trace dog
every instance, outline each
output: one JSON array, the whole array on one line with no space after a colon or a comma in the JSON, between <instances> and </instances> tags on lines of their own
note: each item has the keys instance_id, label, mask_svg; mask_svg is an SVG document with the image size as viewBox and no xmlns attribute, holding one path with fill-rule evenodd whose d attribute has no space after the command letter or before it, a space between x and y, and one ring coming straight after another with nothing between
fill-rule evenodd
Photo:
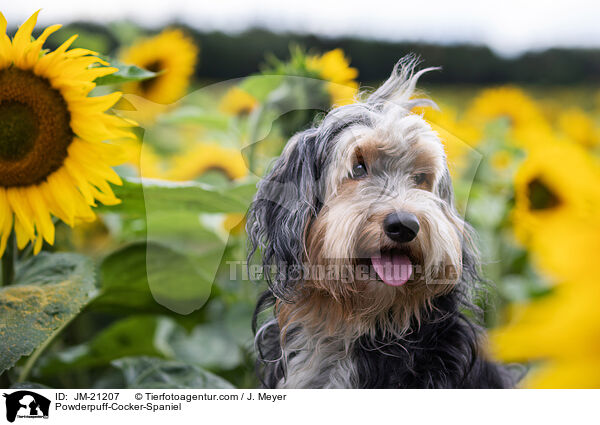
<instances>
[{"instance_id":1,"label":"dog","mask_svg":"<svg viewBox=\"0 0 600 425\"><path fill-rule=\"evenodd\" d=\"M463 220L454 207L452 184L441 140L421 115L411 112L416 106L436 106L431 100L414 98L418 78L435 67L416 71L417 59L408 56L397 63L389 79L363 101L332 109L315 126L293 136L260 184L248 214L249 263L258 251L269 288L258 300L253 319L258 375L265 388L506 388L516 385L509 369L488 359L480 346L484 333L475 316L481 315L470 300L475 288L483 286L473 229Z\"/></svg>"}]
</instances>

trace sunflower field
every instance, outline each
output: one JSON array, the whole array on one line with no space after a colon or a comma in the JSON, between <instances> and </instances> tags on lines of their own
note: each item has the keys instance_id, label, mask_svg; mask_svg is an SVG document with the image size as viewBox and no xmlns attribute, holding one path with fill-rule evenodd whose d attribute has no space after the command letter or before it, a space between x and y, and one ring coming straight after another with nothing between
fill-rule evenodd
<instances>
[{"instance_id":1,"label":"sunflower field","mask_svg":"<svg viewBox=\"0 0 600 425\"><path fill-rule=\"evenodd\" d=\"M120 26L115 36L122 44L109 56L91 35L64 34L58 24L36 31L37 11L9 37L5 16L0 13L0 247L1 265L0 308L0 386L16 388L255 388L253 338L250 323L256 299L266 284L249 280L246 270L245 216L259 180L291 135L311 124L324 110L356 101L367 87L343 50L316 51L291 46L289 58L265 57L261 73L217 83L194 79L201 47L181 28L168 28L153 34ZM600 388L600 287L594 272L600 245L600 92L506 86L464 88L428 85L424 75L425 94L440 106L412 111L424 115L445 145L459 209L477 230L490 292L478 301L486 313L488 355L505 362L522 364L526 372L520 386L538 388ZM43 47L49 37L62 39L55 49Z\"/></svg>"}]
</instances>

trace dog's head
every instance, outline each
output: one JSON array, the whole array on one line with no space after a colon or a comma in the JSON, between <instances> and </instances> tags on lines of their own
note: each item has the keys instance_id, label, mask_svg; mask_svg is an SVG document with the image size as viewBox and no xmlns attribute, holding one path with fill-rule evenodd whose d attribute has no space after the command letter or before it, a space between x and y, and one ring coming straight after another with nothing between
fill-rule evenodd
<instances>
[{"instance_id":1,"label":"dog's head","mask_svg":"<svg viewBox=\"0 0 600 425\"><path fill-rule=\"evenodd\" d=\"M252 248L260 250L271 288L276 296L285 301L314 296L335 300L351 314L383 311L401 303L412 302L416 308L434 297L452 289L456 283L475 272L476 257L470 243L469 229L453 207L453 191L443 146L438 136L421 116L410 111L414 106L433 103L427 99L412 99L417 80L427 69L414 73L414 60L402 60L395 68L390 78L363 102L337 108L329 112L317 126L292 137L271 170L261 183L250 212L247 228Z\"/></svg>"}]
</instances>

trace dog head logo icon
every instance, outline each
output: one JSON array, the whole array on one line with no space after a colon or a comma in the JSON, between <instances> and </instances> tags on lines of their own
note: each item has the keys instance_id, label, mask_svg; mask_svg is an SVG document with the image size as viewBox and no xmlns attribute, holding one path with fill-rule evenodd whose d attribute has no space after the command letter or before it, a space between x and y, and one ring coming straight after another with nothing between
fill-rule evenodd
<instances>
[{"instance_id":1,"label":"dog head logo icon","mask_svg":"<svg viewBox=\"0 0 600 425\"><path fill-rule=\"evenodd\" d=\"M31 391L22 390L9 394L4 394L6 406L6 417L9 422L14 422L17 417L22 418L47 418L49 413L50 400L43 396Z\"/></svg>"}]
</instances>

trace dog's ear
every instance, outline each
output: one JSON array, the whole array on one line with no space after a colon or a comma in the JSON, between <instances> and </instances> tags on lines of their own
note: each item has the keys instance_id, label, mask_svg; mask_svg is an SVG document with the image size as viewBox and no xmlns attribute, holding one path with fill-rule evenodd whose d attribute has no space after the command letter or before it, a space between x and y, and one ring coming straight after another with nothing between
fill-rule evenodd
<instances>
[{"instance_id":1,"label":"dog's ear","mask_svg":"<svg viewBox=\"0 0 600 425\"><path fill-rule=\"evenodd\" d=\"M318 129L310 129L296 135L289 141L281 156L275 162L271 170L259 184L257 193L249 211L246 228L249 238L249 263L254 253L258 250L262 258L263 274L274 294L283 301L291 301L294 297L296 285L302 278L305 242L308 227L321 208L323 199L319 189L319 182L324 165L325 155L323 147L318 144Z\"/></svg>"}]
</instances>

